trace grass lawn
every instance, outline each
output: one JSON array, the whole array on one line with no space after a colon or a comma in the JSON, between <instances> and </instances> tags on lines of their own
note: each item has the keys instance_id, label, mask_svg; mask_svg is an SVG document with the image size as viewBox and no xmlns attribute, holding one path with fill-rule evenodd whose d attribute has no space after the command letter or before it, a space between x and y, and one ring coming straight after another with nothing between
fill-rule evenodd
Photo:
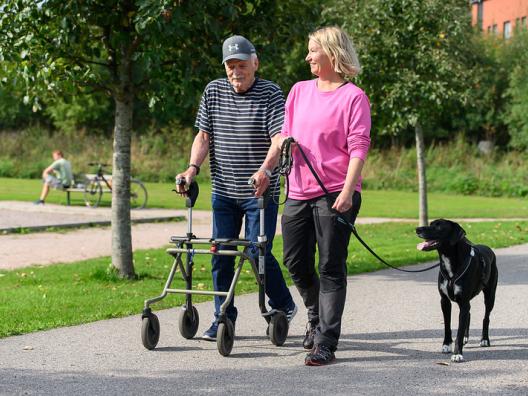
<instances>
[{"instance_id":1,"label":"grass lawn","mask_svg":"<svg viewBox=\"0 0 528 396\"><path fill-rule=\"evenodd\" d=\"M139 280L131 281L120 280L109 270L110 258L93 259L75 263L40 267L31 267L10 271L0 271L0 337L26 333L34 331L141 313L144 300L160 294L172 263L171 257L166 254L163 248L135 252L135 266ZM358 232L377 253L394 265L402 265L438 259L436 254L419 252L414 248L420 240L415 236L413 226L403 223L387 223L383 224L358 226ZM470 239L496 248L528 242L528 221L462 223ZM350 274L373 271L385 267L379 263L352 237L349 247L348 269ZM208 255L195 255L194 287L208 289L212 287ZM256 291L257 287L249 265L245 266L237 290L237 294ZM185 295L171 295L153 306L154 310L182 305ZM274 253L282 263L282 239L278 236L275 241ZM177 276L173 287L184 287L181 277ZM193 301L204 301L212 297L196 296ZM431 293L436 293L436 287L431 287ZM140 323L138 318L138 343ZM290 281L285 270L285 278Z\"/></svg>"},{"instance_id":2,"label":"grass lawn","mask_svg":"<svg viewBox=\"0 0 528 396\"><path fill-rule=\"evenodd\" d=\"M478 197L430 193L428 197L429 201L429 215L431 219L440 217L449 218L505 218L528 217L528 199ZM363 195L363 203L360 213L361 217L385 217L418 218L418 194L413 192L370 190L364 190ZM41 187L41 181L37 180L0 178L0 200L9 200L32 201L37 200ZM168 183L146 183L149 196L148 207L184 209L184 200L172 192L173 185ZM210 183L203 180L200 184L200 194L195 209L210 210ZM58 191L51 191L47 202L61 204L66 204L66 194ZM82 193L72 193L73 205L84 205ZM110 206L110 194L103 197L103 205Z\"/></svg>"}]
</instances>

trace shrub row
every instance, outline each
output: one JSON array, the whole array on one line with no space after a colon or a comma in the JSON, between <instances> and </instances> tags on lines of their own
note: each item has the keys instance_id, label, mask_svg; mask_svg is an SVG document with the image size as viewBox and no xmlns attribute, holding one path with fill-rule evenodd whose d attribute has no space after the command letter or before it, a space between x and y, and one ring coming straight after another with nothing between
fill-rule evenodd
<instances>
[{"instance_id":1,"label":"shrub row","mask_svg":"<svg viewBox=\"0 0 528 396\"><path fill-rule=\"evenodd\" d=\"M462 134L450 143L429 145L427 152L427 175L429 192L443 192L470 195L524 197L528 195L528 153L513 151L504 152L496 151L490 154L482 154L474 144L467 141ZM42 171L51 161L51 151L56 148L63 150L66 157L72 161L75 173L90 173L94 171L87 164L91 162L112 163L112 141L108 138L100 136L90 136L84 131L80 131L75 135L59 133L51 134L34 127L25 131L0 133L0 177L39 178ZM173 125L154 132L150 132L133 138L132 149L132 174L145 181L164 182L172 181L175 175L186 167L194 134L192 130ZM417 190L416 163L416 151L412 148L395 147L388 149L371 151L364 170L364 183L367 188L412 191ZM207 175L209 166L205 165L202 174Z\"/></svg>"}]
</instances>

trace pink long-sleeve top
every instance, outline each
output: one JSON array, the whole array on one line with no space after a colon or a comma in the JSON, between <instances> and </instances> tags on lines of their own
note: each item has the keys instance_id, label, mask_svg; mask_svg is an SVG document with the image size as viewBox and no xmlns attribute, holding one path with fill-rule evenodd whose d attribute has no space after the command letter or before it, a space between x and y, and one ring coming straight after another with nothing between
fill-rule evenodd
<instances>
[{"instance_id":1,"label":"pink long-sleeve top","mask_svg":"<svg viewBox=\"0 0 528 396\"><path fill-rule=\"evenodd\" d=\"M350 82L333 91L327 92L318 91L317 79L295 83L287 97L285 116L282 132L282 136L291 136L302 148L323 183L329 192L341 191L344 185L350 159L355 158L366 159L370 143L370 105L367 97L362 90ZM289 197L298 200L307 200L325 195L310 171L299 151L293 148L293 165L289 180L290 184ZM361 176L354 189L361 192Z\"/></svg>"}]
</instances>

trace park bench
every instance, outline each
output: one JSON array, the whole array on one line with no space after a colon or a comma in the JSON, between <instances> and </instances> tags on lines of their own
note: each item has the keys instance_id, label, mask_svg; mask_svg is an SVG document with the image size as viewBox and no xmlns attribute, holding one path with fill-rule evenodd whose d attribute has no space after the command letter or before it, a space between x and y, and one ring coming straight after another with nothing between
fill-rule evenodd
<instances>
[{"instance_id":1,"label":"park bench","mask_svg":"<svg viewBox=\"0 0 528 396\"><path fill-rule=\"evenodd\" d=\"M82 174L84 175L75 178L76 181L74 183L71 187L63 189L66 194L67 206L71 206L71 193L85 193L86 186L90 180L94 180L97 175L95 174ZM111 184L112 175L104 175L105 179L107 179ZM110 192L110 190L106 188L103 192Z\"/></svg>"}]
</instances>

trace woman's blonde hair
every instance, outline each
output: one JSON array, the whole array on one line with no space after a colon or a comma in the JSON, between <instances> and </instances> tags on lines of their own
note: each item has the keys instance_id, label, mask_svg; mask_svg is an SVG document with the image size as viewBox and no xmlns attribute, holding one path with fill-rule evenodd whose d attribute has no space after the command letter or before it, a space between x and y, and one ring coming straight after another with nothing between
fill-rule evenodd
<instances>
[{"instance_id":1,"label":"woman's blonde hair","mask_svg":"<svg viewBox=\"0 0 528 396\"><path fill-rule=\"evenodd\" d=\"M309 39L315 41L324 51L329 57L334 68L334 71L344 78L347 77L353 77L360 73L361 68L355 49L351 40L347 34L340 27L332 26L318 29L309 35Z\"/></svg>"}]
</instances>

